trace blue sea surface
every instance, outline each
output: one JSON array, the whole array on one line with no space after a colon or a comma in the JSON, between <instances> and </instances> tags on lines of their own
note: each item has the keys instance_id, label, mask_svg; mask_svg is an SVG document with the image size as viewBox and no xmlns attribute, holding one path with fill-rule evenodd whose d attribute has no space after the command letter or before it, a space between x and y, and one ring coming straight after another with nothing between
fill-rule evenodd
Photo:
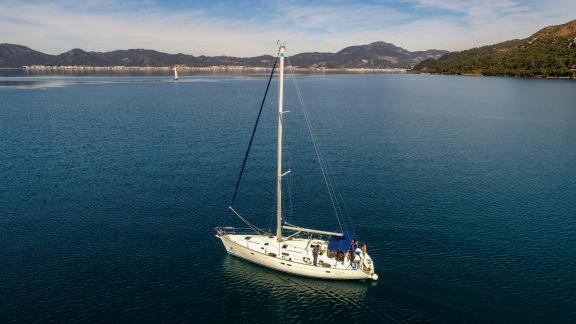
<instances>
[{"instance_id":1,"label":"blue sea surface","mask_svg":"<svg viewBox=\"0 0 576 324\"><path fill-rule=\"evenodd\" d=\"M0 323L59 322L237 322L260 323L519 322L576 322L576 82L568 80L553 80L397 74L313 74L296 76L345 215L344 223L367 245L380 278L379 282L335 282L306 279L276 272L227 255L213 229L220 225L242 225L226 211L267 80L265 75L189 75L174 83L169 76L0 76ZM285 167L293 171L284 183L286 214L290 223L329 230L338 228L291 79L286 82ZM236 209L258 226L273 230L275 201L276 87L274 80L237 200Z\"/></svg>"}]
</instances>

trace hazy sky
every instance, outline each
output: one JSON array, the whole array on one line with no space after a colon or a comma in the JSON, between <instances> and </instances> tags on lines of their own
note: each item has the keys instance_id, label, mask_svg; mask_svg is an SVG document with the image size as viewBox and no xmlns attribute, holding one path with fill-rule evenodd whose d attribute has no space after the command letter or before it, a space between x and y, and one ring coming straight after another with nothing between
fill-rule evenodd
<instances>
[{"instance_id":1,"label":"hazy sky","mask_svg":"<svg viewBox=\"0 0 576 324\"><path fill-rule=\"evenodd\" d=\"M380 41L390 42L410 50L440 49L460 50L516 38L524 38L543 27L576 19L576 0L480 0L476 1L422 0L295 1L189 0L162 1L158 0L60 0L47 1L31 0L22 1L0 0L0 42L21 44L47 53L56 54L75 48L93 51L102 51L133 48L147 48L173 53L245 56L274 53L276 40L284 40L290 53L308 51L336 51L348 46Z\"/></svg>"}]
</instances>

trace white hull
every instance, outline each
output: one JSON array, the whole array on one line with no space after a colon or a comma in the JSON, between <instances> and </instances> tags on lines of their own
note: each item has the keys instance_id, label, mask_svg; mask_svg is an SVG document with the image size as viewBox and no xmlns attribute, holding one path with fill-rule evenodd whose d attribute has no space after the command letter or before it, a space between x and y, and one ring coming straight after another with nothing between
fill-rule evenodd
<instances>
[{"instance_id":1,"label":"white hull","mask_svg":"<svg viewBox=\"0 0 576 324\"><path fill-rule=\"evenodd\" d=\"M313 278L336 280L367 280L365 279L377 280L378 276L374 272L373 266L367 267L365 261L371 265L371 258L366 254L355 269L352 267L349 260L342 261L338 261L325 255L319 256L317 266L313 264L310 244L310 240L302 239L297 239L281 242L277 242L275 237L271 236L253 235L223 234L216 235L222 242L228 253L254 263L276 270L296 275ZM252 238L246 241L245 237ZM305 249L303 245L308 246Z\"/></svg>"}]
</instances>

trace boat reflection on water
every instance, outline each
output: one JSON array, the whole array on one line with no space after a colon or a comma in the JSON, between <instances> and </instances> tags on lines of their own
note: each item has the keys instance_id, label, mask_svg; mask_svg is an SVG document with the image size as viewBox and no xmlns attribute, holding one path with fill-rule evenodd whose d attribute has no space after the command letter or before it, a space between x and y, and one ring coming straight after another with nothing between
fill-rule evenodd
<instances>
[{"instance_id":1,"label":"boat reflection on water","mask_svg":"<svg viewBox=\"0 0 576 324\"><path fill-rule=\"evenodd\" d=\"M240 299L239 303L243 303L244 296L253 302L257 300L266 304L261 307L276 308L284 310L285 314L298 314L302 316L304 312L306 317L312 319L316 318L324 321L330 319L336 320L344 316L349 319L364 315L368 312L375 313L375 318L385 318L378 310L372 309L365 303L368 299L367 294L370 288L378 284L377 282L363 281L338 281L311 279L278 272L226 254L223 260L223 272L226 278L228 292Z\"/></svg>"}]
</instances>

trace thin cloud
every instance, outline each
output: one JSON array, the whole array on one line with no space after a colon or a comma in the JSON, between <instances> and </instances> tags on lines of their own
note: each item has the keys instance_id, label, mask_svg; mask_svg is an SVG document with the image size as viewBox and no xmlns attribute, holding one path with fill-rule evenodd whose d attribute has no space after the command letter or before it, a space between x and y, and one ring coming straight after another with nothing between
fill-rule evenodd
<instances>
[{"instance_id":1,"label":"thin cloud","mask_svg":"<svg viewBox=\"0 0 576 324\"><path fill-rule=\"evenodd\" d=\"M101 51L131 48L148 48L173 53L179 52L193 54L247 56L273 53L276 40L287 40L290 52L315 51L336 51L346 46L381 41L387 41L410 50L440 49L459 50L527 36L546 25L561 23L573 19L570 14L576 11L576 2L564 0L543 2L512 0L457 1L439 0L400 0L394 3L334 1L324 2L282 1L278 3L258 2L248 8L241 1L226 4L210 3L203 6L171 7L154 0L136 1L89 0L85 1L60 0L52 2L38 1L21 2L4 0L0 5L0 41L22 44L50 53L59 53L78 46L86 50Z\"/></svg>"}]
</instances>

